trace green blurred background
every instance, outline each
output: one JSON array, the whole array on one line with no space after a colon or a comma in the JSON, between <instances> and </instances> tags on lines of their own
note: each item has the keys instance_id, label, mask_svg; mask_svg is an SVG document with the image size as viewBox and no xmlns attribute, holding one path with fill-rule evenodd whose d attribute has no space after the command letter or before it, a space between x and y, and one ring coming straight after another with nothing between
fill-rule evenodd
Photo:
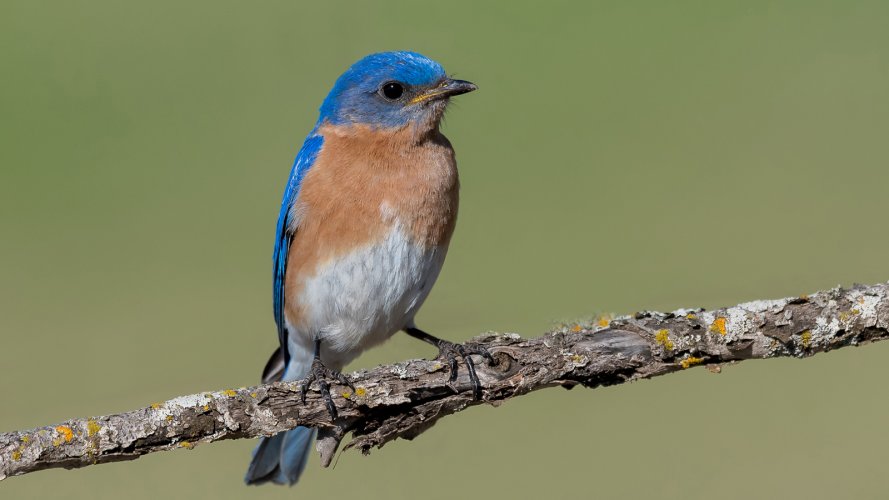
<instances>
[{"instance_id":1,"label":"green blurred background","mask_svg":"<svg viewBox=\"0 0 889 500\"><path fill-rule=\"evenodd\" d=\"M568 2L488 4L450 0L429 3L313 2L51 2L3 0L0 7L0 356L2 367L0 431L28 428L74 417L128 410L181 394L253 384L276 342L270 304L270 261L275 219L289 167L325 93L339 73L366 52L411 48L437 59L458 76L479 83L480 92L457 99L444 126L458 152L463 186L460 221L445 270L419 318L425 329L451 339L465 339L489 329L536 336L557 322L599 313L719 305L804 293L836 285L889 280L886 251L889 246L889 4L882 2ZM637 384L590 391L545 390L496 408L478 407L446 419L414 442L399 441L367 457L345 452L334 469L321 469L314 458L296 489L241 485L253 441L226 442L74 471L46 471L0 482L1 498L428 498L471 497L872 498L889 496L886 377L889 373L889 342L801 360L749 362L714 375L700 369ZM355 367L434 354L420 343L401 335L359 359Z\"/></svg>"}]
</instances>

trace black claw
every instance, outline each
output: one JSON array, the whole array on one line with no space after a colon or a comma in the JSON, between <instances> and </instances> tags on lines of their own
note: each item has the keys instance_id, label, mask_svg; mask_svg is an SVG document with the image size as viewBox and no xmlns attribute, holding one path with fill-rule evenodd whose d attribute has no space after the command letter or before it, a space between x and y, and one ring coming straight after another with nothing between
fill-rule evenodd
<instances>
[{"instance_id":1,"label":"black claw","mask_svg":"<svg viewBox=\"0 0 889 500\"><path fill-rule=\"evenodd\" d=\"M319 383L319 388L326 405L328 411L330 415L332 420L336 420L338 413L329 390L329 385L326 381L322 380Z\"/></svg>"},{"instance_id":2,"label":"black claw","mask_svg":"<svg viewBox=\"0 0 889 500\"><path fill-rule=\"evenodd\" d=\"M350 380L345 375L340 372L333 372L337 380L343 385L349 387L352 391L354 393L356 389Z\"/></svg>"},{"instance_id":3,"label":"black claw","mask_svg":"<svg viewBox=\"0 0 889 500\"><path fill-rule=\"evenodd\" d=\"M320 358L315 358L312 364L309 374L304 378L300 384L300 398L302 403L305 404L307 394L310 388L312 382L317 381L319 386L319 390L332 420L336 420L338 416L338 412L331 396L329 380L337 382L350 388L354 392L355 388L345 375L339 372L334 371L328 368L321 362Z\"/></svg>"},{"instance_id":4,"label":"black claw","mask_svg":"<svg viewBox=\"0 0 889 500\"><path fill-rule=\"evenodd\" d=\"M457 374L458 366L456 356L452 355L447 357L449 364L449 369L450 373L449 380L451 383L455 382L457 378ZM439 357L442 357L442 352L440 350Z\"/></svg>"},{"instance_id":5,"label":"black claw","mask_svg":"<svg viewBox=\"0 0 889 500\"><path fill-rule=\"evenodd\" d=\"M408 335L438 347L439 353L437 358L446 362L450 371L448 386L457 392L453 385L457 378L458 372L458 358L462 359L466 365L473 391L474 399L482 399L482 387L476 371L474 362L471 358L472 353L485 358L489 366L494 365L496 361L487 349L481 346L473 344L466 345L453 343L433 336L415 327L412 326L404 329Z\"/></svg>"},{"instance_id":6,"label":"black claw","mask_svg":"<svg viewBox=\"0 0 889 500\"><path fill-rule=\"evenodd\" d=\"M485 348L473 345L455 344L441 339L437 344L439 348L439 358L446 359L450 370L449 384L455 382L458 374L458 365L457 358L461 358L466 365L473 392L473 397L477 400L482 398L482 387L475 368L475 364L471 357L472 354L482 355L490 366L494 361L493 357Z\"/></svg>"},{"instance_id":7,"label":"black claw","mask_svg":"<svg viewBox=\"0 0 889 500\"><path fill-rule=\"evenodd\" d=\"M486 359L487 363L488 366L492 366L496 364L496 363L491 353L485 348L480 348L480 354Z\"/></svg>"},{"instance_id":8,"label":"black claw","mask_svg":"<svg viewBox=\"0 0 889 500\"><path fill-rule=\"evenodd\" d=\"M466 363L469 374L470 380L472 384L473 392L473 396L475 400L481 399L481 386L475 368L474 361L468 356L464 358Z\"/></svg>"}]
</instances>

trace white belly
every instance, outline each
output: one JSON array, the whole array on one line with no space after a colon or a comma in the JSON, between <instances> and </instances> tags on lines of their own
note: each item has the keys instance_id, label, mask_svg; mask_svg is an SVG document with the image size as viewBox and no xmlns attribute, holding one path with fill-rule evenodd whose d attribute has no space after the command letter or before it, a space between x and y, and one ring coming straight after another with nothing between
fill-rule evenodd
<instances>
[{"instance_id":1,"label":"white belly","mask_svg":"<svg viewBox=\"0 0 889 500\"><path fill-rule=\"evenodd\" d=\"M322 338L322 358L331 368L340 369L366 349L382 342L401 329L412 324L415 314L428 295L440 271L447 251L446 247L428 248L411 242L400 225L396 223L385 239L371 246L364 247L350 254L322 265L315 275L307 280L297 296L290 298L301 304L305 313L303 326L295 328L289 324L291 351L310 349L314 338Z\"/></svg>"}]
</instances>

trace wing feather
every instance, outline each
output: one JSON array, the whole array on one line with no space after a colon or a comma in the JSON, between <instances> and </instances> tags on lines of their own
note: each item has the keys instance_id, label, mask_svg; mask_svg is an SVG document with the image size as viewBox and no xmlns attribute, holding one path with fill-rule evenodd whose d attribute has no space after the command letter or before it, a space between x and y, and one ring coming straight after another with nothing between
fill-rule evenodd
<instances>
[{"instance_id":1,"label":"wing feather","mask_svg":"<svg viewBox=\"0 0 889 500\"><path fill-rule=\"evenodd\" d=\"M306 139L294 162L285 191L277 223L275 247L273 253L273 291L274 313L280 344L285 366L290 358L287 346L287 338L288 334L284 317L284 306L285 298L284 290L287 261L291 242L296 236L295 232L296 222L293 207L298 196L302 179L314 163L323 143L323 137L313 131Z\"/></svg>"}]
</instances>

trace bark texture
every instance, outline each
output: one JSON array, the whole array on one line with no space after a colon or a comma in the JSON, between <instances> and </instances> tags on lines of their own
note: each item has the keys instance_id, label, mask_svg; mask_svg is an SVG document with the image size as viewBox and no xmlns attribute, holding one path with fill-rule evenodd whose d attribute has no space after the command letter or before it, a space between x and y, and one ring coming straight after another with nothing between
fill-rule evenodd
<instances>
[{"instance_id":1,"label":"bark texture","mask_svg":"<svg viewBox=\"0 0 889 500\"><path fill-rule=\"evenodd\" d=\"M489 367L479 355L473 358L485 392L481 400L474 400L465 367L461 364L457 380L451 385L447 366L437 360L413 360L349 374L356 388L331 387L340 416L332 423L314 384L304 405L299 402L298 383L278 383L184 396L122 414L69 420L57 425L0 434L0 479L48 468L76 468L100 463L134 459L148 453L179 448L191 449L199 443L269 435L301 425L319 428L318 448L325 466L329 464L346 432L353 435L346 447L367 452L397 438L413 439L440 419L475 404L494 404L544 387L603 386L652 377L707 364L714 370L722 363L777 357L805 357L837 348L885 339L889 334L889 284L839 288L799 297L751 302L719 310L683 309L670 313L642 312L612 319L600 318L590 324L567 325L534 339L524 339L514 334L485 334L471 341L488 348L497 362Z\"/></svg>"}]
</instances>

